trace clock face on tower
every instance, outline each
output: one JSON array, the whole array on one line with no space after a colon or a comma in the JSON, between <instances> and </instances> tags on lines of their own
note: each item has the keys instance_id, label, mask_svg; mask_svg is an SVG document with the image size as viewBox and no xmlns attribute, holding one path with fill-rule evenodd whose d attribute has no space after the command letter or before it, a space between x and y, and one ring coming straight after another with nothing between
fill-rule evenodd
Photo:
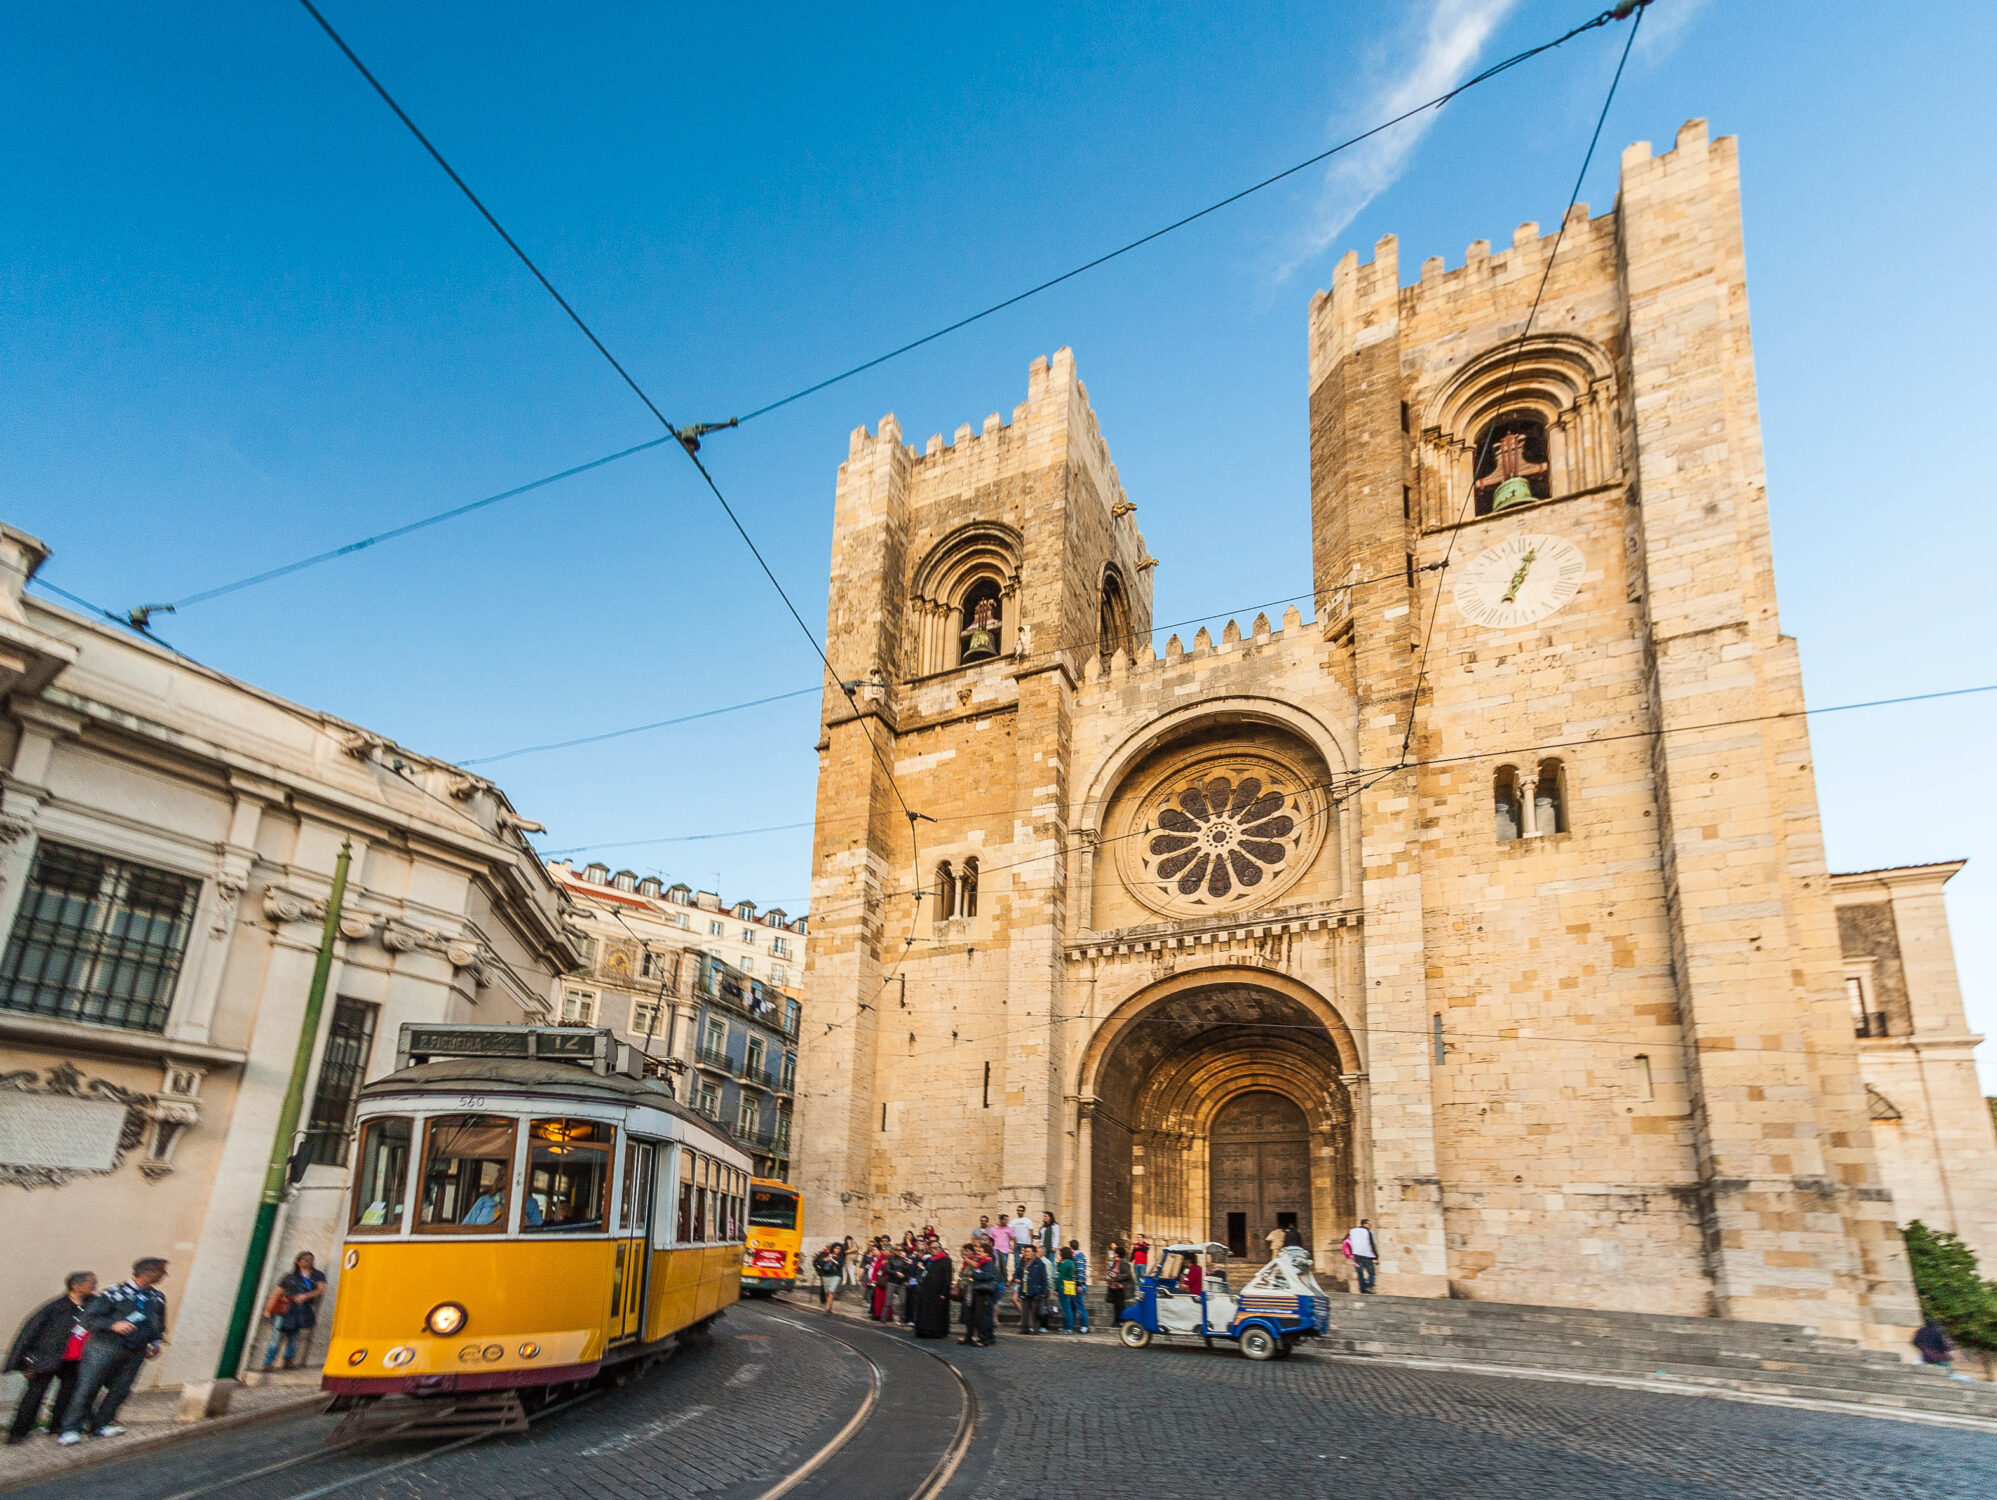
<instances>
[{"instance_id":1,"label":"clock face on tower","mask_svg":"<svg viewBox=\"0 0 1997 1500\"><path fill-rule=\"evenodd\" d=\"M1581 550L1564 538L1544 533L1525 533L1495 544L1466 563L1453 597L1460 612L1475 624L1500 629L1533 623L1550 615L1566 605L1578 591L1587 567Z\"/></svg>"}]
</instances>

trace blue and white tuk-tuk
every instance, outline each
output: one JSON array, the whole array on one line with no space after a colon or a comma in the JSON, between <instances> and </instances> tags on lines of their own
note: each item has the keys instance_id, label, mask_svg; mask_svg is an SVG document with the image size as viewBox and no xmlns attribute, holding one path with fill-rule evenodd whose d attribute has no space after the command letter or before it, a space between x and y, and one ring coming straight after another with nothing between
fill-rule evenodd
<instances>
[{"instance_id":1,"label":"blue and white tuk-tuk","mask_svg":"<svg viewBox=\"0 0 1997 1500\"><path fill-rule=\"evenodd\" d=\"M1257 1361L1288 1356L1300 1340L1328 1332L1330 1302L1315 1278L1307 1252L1294 1246L1281 1249L1237 1294L1228 1287L1220 1264L1228 1255L1227 1246L1210 1242L1167 1246L1160 1261L1140 1279L1140 1297L1122 1311L1118 1332L1125 1346L1146 1348L1156 1334L1200 1337L1210 1348L1214 1339L1232 1339L1246 1357ZM1199 1292L1188 1290L1188 1268L1202 1262Z\"/></svg>"}]
</instances>

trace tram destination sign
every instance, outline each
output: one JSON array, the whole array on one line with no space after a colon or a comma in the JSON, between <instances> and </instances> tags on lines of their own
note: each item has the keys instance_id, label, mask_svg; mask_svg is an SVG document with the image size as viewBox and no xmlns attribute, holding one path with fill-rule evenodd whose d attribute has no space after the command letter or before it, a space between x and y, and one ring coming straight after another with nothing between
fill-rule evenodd
<instances>
[{"instance_id":1,"label":"tram destination sign","mask_svg":"<svg viewBox=\"0 0 1997 1500\"><path fill-rule=\"evenodd\" d=\"M614 1042L613 1033L605 1029L570 1027L449 1025L410 1022L402 1025L398 1042L398 1068L439 1058L473 1057L499 1059L556 1059L586 1064L605 1072Z\"/></svg>"}]
</instances>

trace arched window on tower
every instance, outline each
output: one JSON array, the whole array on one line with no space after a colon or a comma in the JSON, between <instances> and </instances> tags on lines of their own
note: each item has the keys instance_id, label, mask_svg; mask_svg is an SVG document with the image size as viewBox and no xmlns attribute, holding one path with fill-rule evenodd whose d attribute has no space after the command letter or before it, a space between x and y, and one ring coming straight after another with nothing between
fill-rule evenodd
<instances>
[{"instance_id":1,"label":"arched window on tower","mask_svg":"<svg viewBox=\"0 0 1997 1500\"><path fill-rule=\"evenodd\" d=\"M1120 574L1112 564L1104 573L1100 605L1098 649L1103 662L1107 665L1119 651L1130 651L1132 630L1130 606Z\"/></svg>"},{"instance_id":2,"label":"arched window on tower","mask_svg":"<svg viewBox=\"0 0 1997 1500\"><path fill-rule=\"evenodd\" d=\"M1521 837L1523 829L1522 809L1516 768L1508 765L1499 767L1494 777L1493 797L1495 838L1500 842L1514 841Z\"/></svg>"},{"instance_id":3,"label":"arched window on tower","mask_svg":"<svg viewBox=\"0 0 1997 1500\"><path fill-rule=\"evenodd\" d=\"M936 904L932 920L938 922L946 921L957 915L958 885L956 875L949 861L942 861L936 868L933 894Z\"/></svg>"},{"instance_id":4,"label":"arched window on tower","mask_svg":"<svg viewBox=\"0 0 1997 1500\"><path fill-rule=\"evenodd\" d=\"M1480 516L1551 498L1549 451L1546 424L1537 415L1521 412L1504 414L1489 424L1475 444L1475 513Z\"/></svg>"},{"instance_id":5,"label":"arched window on tower","mask_svg":"<svg viewBox=\"0 0 1997 1500\"><path fill-rule=\"evenodd\" d=\"M1558 758L1540 762L1533 785L1531 830L1537 837L1565 833L1568 829L1563 767Z\"/></svg>"},{"instance_id":6,"label":"arched window on tower","mask_svg":"<svg viewBox=\"0 0 1997 1500\"><path fill-rule=\"evenodd\" d=\"M1003 597L998 579L983 577L973 582L965 592L959 608L959 664L968 664L997 657L1002 651Z\"/></svg>"},{"instance_id":7,"label":"arched window on tower","mask_svg":"<svg viewBox=\"0 0 1997 1500\"><path fill-rule=\"evenodd\" d=\"M966 918L976 918L978 907L979 862L975 856L964 860L959 881L958 914Z\"/></svg>"}]
</instances>

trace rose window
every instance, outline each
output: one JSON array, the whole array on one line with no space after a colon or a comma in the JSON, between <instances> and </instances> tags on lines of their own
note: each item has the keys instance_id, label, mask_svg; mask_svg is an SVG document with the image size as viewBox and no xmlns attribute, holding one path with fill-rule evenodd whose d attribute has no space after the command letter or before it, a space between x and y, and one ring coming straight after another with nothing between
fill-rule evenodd
<instances>
[{"instance_id":1,"label":"rose window","mask_svg":"<svg viewBox=\"0 0 1997 1500\"><path fill-rule=\"evenodd\" d=\"M1278 762L1258 756L1209 760L1177 770L1157 783L1140 805L1127 840L1126 875L1138 895L1152 905L1170 911L1211 911L1263 904L1300 874L1323 836L1324 810L1319 792Z\"/></svg>"}]
</instances>

